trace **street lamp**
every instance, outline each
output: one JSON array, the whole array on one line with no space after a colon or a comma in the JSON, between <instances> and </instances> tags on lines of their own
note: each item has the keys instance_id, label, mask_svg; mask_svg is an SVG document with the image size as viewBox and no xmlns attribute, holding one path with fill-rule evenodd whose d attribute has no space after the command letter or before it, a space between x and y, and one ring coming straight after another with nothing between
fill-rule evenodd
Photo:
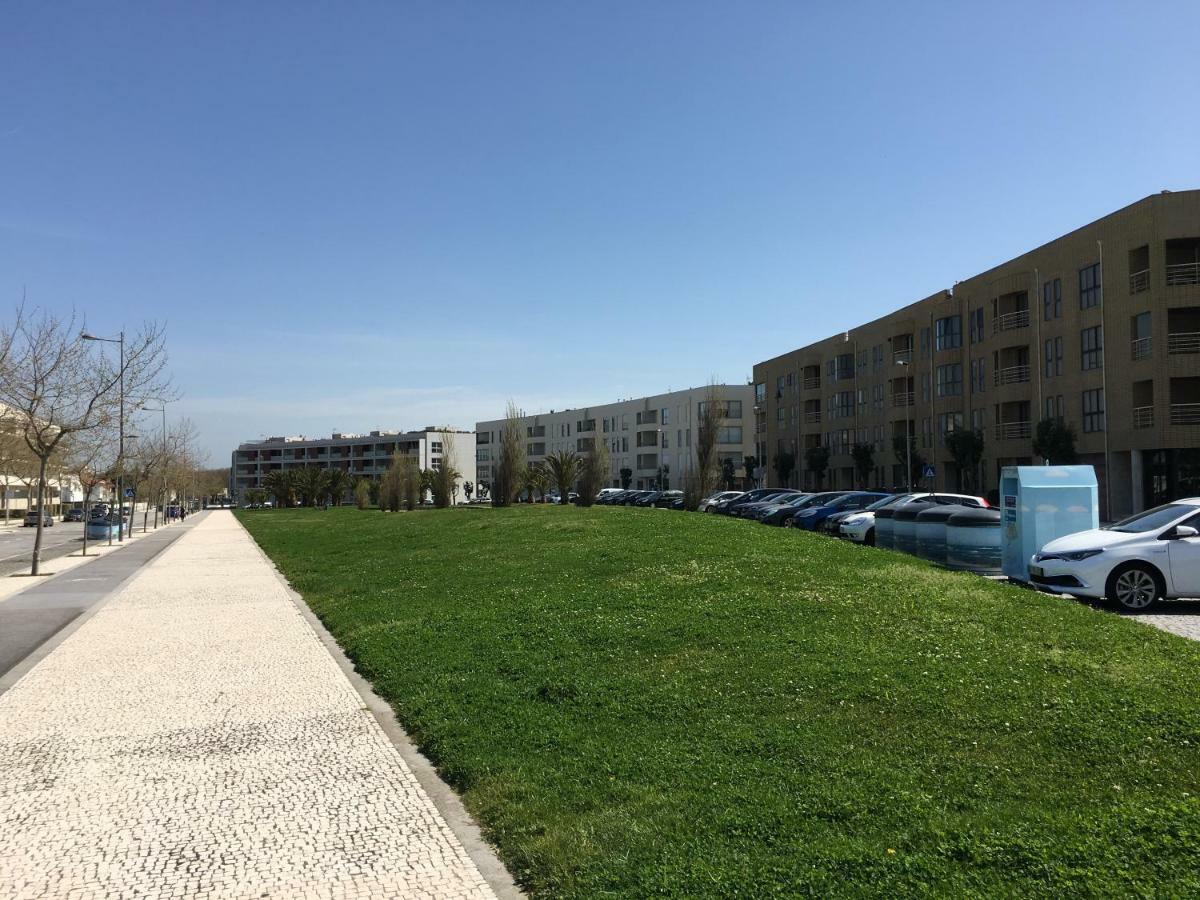
<instances>
[{"instance_id":1,"label":"street lamp","mask_svg":"<svg viewBox=\"0 0 1200 900\"><path fill-rule=\"evenodd\" d=\"M125 411L124 383L125 365L125 334L122 328L117 338L109 338L92 335L86 332L81 332L80 340L113 343L119 344L120 363L119 374L119 438L118 463L118 496L117 500L118 516L118 542L123 542L124 534L122 507L124 496L123 474L125 435L124 429Z\"/></svg>"},{"instance_id":2,"label":"street lamp","mask_svg":"<svg viewBox=\"0 0 1200 900\"><path fill-rule=\"evenodd\" d=\"M912 441L911 428L911 415L912 397L913 391L906 392L909 396L906 405L906 433L905 437L906 453L906 478L907 492L912 493L912 487L911 446ZM898 365L905 367L910 367L910 361L906 360L897 360ZM908 376L905 377L907 382Z\"/></svg>"},{"instance_id":3,"label":"street lamp","mask_svg":"<svg viewBox=\"0 0 1200 900\"><path fill-rule=\"evenodd\" d=\"M160 464L162 468L162 489L161 500L165 525L166 503L166 461L167 449L166 410L167 400L158 400L163 405L159 408L142 407L142 411L155 412L162 412L162 446L163 456ZM158 528L159 513L156 505L155 516L155 528Z\"/></svg>"}]
</instances>

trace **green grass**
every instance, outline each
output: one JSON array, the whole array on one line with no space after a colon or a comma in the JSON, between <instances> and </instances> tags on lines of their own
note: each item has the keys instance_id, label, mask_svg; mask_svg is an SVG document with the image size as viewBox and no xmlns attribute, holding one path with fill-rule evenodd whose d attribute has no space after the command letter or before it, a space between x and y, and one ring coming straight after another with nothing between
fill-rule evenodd
<instances>
[{"instance_id":1,"label":"green grass","mask_svg":"<svg viewBox=\"0 0 1200 900\"><path fill-rule=\"evenodd\" d=\"M901 555L724 518L650 510L527 507L388 514L351 510L238 513L465 802L518 880L537 896L588 897L835 895L1197 895L1200 888L1200 646L1088 606L934 568Z\"/></svg>"}]
</instances>

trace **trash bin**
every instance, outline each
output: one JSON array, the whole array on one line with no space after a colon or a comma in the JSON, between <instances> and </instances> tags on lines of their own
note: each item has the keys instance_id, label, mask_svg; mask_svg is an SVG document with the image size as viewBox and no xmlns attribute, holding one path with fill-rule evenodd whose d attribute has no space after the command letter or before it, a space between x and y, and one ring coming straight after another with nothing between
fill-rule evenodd
<instances>
[{"instance_id":1,"label":"trash bin","mask_svg":"<svg viewBox=\"0 0 1200 900\"><path fill-rule=\"evenodd\" d=\"M1000 488L1002 528L1002 567L1005 575L1021 581L1029 581L1028 569L1030 558L1047 543L1060 537L1099 527L1097 477L1091 465L1006 467L1001 471Z\"/></svg>"},{"instance_id":2,"label":"trash bin","mask_svg":"<svg viewBox=\"0 0 1200 900\"><path fill-rule=\"evenodd\" d=\"M1001 514L998 509L958 508L946 521L946 564L948 568L973 572L983 575L1001 575Z\"/></svg>"},{"instance_id":3,"label":"trash bin","mask_svg":"<svg viewBox=\"0 0 1200 900\"><path fill-rule=\"evenodd\" d=\"M875 543L877 547L890 548L894 546L893 536L894 530L894 519L895 507L886 507L875 511Z\"/></svg>"},{"instance_id":4,"label":"trash bin","mask_svg":"<svg viewBox=\"0 0 1200 900\"><path fill-rule=\"evenodd\" d=\"M918 498L911 501L898 505L893 516L893 548L909 554L916 555L917 551L916 522L917 515L932 505L923 498Z\"/></svg>"},{"instance_id":5,"label":"trash bin","mask_svg":"<svg viewBox=\"0 0 1200 900\"><path fill-rule=\"evenodd\" d=\"M939 564L945 564L947 556L946 545L946 522L954 514L964 509L961 505L939 505L925 508L918 513L915 520L916 552L918 556Z\"/></svg>"}]
</instances>

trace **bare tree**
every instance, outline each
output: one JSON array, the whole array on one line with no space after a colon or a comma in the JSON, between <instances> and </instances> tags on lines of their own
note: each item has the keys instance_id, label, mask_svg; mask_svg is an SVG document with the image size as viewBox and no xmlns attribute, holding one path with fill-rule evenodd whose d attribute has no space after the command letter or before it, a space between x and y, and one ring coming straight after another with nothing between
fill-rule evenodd
<instances>
[{"instance_id":1,"label":"bare tree","mask_svg":"<svg viewBox=\"0 0 1200 900\"><path fill-rule=\"evenodd\" d=\"M581 465L578 484L579 506L592 506L600 490L610 478L611 458L606 438L594 438Z\"/></svg>"},{"instance_id":2,"label":"bare tree","mask_svg":"<svg viewBox=\"0 0 1200 900\"><path fill-rule=\"evenodd\" d=\"M456 468L457 459L455 449L455 440L453 434L447 430L441 436L443 449L440 463L433 471L431 477L430 490L435 506L442 508L450 506L457 490L458 482L463 475Z\"/></svg>"},{"instance_id":3,"label":"bare tree","mask_svg":"<svg viewBox=\"0 0 1200 900\"><path fill-rule=\"evenodd\" d=\"M84 492L83 505L84 532L81 556L87 556L87 523L90 517L91 499L96 488L107 481L115 454L116 442L109 429L99 428L76 434L66 449L63 469L78 480Z\"/></svg>"},{"instance_id":4,"label":"bare tree","mask_svg":"<svg viewBox=\"0 0 1200 900\"><path fill-rule=\"evenodd\" d=\"M521 488L521 482L525 468L525 439L521 428L519 412L513 402L509 401L506 411L505 423L501 434L498 460L494 471L491 490L493 506L499 507L511 505Z\"/></svg>"},{"instance_id":5,"label":"bare tree","mask_svg":"<svg viewBox=\"0 0 1200 900\"><path fill-rule=\"evenodd\" d=\"M700 501L711 494L716 488L720 478L718 448L719 431L726 412L726 403L715 384L710 384L706 392L705 399L699 404L696 425L695 463L685 475L684 483L685 505L690 510L697 509Z\"/></svg>"},{"instance_id":6,"label":"bare tree","mask_svg":"<svg viewBox=\"0 0 1200 900\"><path fill-rule=\"evenodd\" d=\"M122 359L116 364L89 342L84 342L76 317L62 319L46 311L29 313L19 308L15 323L0 336L0 351L6 350L0 370L0 402L7 406L28 447L38 461L37 507L43 509L48 465L64 440L74 435L111 425L119 414L121 398L131 396L168 396L171 392L164 374L166 355L163 328L150 322L136 334L122 337ZM43 525L39 514L30 574L39 575Z\"/></svg>"}]
</instances>

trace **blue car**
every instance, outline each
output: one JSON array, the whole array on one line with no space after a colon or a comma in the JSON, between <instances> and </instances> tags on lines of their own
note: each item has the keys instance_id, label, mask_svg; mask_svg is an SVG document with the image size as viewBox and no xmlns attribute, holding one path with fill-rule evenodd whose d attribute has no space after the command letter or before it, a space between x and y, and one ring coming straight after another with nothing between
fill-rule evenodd
<instances>
[{"instance_id":1,"label":"blue car","mask_svg":"<svg viewBox=\"0 0 1200 900\"><path fill-rule=\"evenodd\" d=\"M785 524L806 530L816 530L826 518L837 513L862 509L888 495L881 492L858 491L854 492L834 492L824 495L822 499L797 511L790 521Z\"/></svg>"}]
</instances>

